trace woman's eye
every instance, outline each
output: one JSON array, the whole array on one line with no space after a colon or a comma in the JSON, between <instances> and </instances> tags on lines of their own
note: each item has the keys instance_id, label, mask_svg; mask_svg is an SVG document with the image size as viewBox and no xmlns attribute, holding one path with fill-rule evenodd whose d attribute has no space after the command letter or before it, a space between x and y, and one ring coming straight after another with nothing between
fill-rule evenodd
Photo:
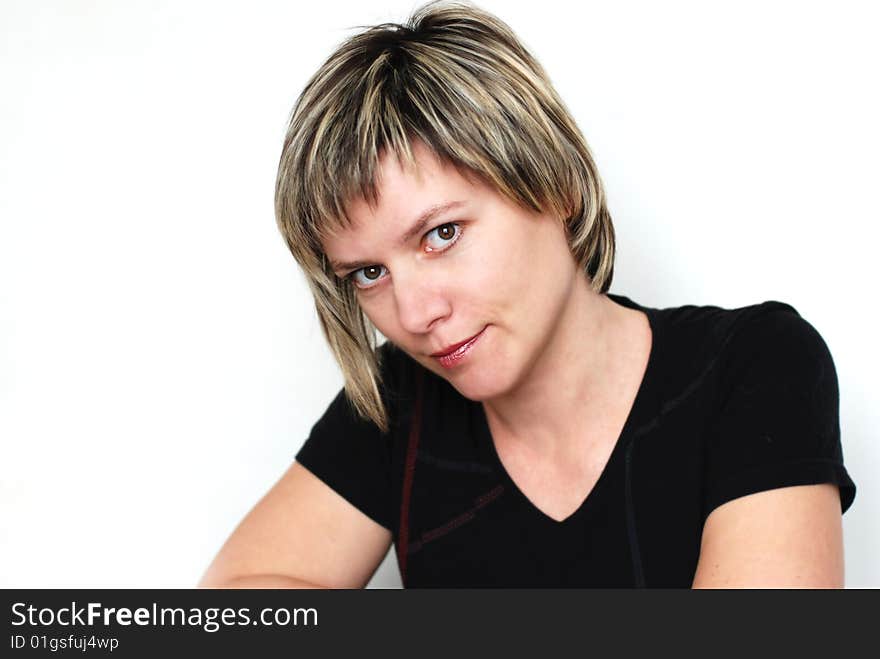
<instances>
[{"instance_id":1,"label":"woman's eye","mask_svg":"<svg viewBox=\"0 0 880 659\"><path fill-rule=\"evenodd\" d=\"M352 272L349 276L354 283L359 288L364 289L372 287L383 276L384 266L378 265L371 265Z\"/></svg>"},{"instance_id":2,"label":"woman's eye","mask_svg":"<svg viewBox=\"0 0 880 659\"><path fill-rule=\"evenodd\" d=\"M429 245L429 251L435 251L447 248L458 239L461 234L461 229L459 225L455 223L447 223L437 227L431 231L427 233L425 237ZM436 239L432 239L435 235Z\"/></svg>"},{"instance_id":3,"label":"woman's eye","mask_svg":"<svg viewBox=\"0 0 880 659\"><path fill-rule=\"evenodd\" d=\"M424 238L428 242L427 251L432 252L441 252L450 247L458 240L462 233L461 225L455 223L447 223L438 226L426 234ZM387 273L387 269L381 265L372 265L353 271L347 276L357 288L363 290L371 288L379 283Z\"/></svg>"}]
</instances>

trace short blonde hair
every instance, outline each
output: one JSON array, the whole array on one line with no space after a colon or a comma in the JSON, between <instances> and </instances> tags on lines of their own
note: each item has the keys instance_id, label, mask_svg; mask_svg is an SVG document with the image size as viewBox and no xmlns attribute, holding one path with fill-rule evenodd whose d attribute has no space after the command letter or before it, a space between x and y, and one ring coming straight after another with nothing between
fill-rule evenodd
<instances>
[{"instance_id":1,"label":"short blonde hair","mask_svg":"<svg viewBox=\"0 0 880 659\"><path fill-rule=\"evenodd\" d=\"M554 211L564 222L572 253L596 292L605 293L612 282L615 238L602 183L586 141L541 66L502 20L468 3L439 1L419 7L405 24L383 23L346 39L309 80L293 109L283 147L276 182L275 209L278 226L310 286L322 331L343 373L346 393L357 412L387 433L390 421L382 398L377 330L360 309L353 286L334 275L320 244L333 231L352 225L345 208L356 197L375 205L377 163L384 152L391 149L401 161L413 165L412 141L416 138L457 169L476 176L512 201L536 212Z\"/></svg>"}]
</instances>

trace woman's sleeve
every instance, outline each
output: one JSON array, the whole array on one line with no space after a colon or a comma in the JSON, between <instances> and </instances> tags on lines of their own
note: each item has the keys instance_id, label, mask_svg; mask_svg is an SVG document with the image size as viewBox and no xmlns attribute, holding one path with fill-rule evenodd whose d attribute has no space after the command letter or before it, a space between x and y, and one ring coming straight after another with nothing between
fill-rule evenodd
<instances>
[{"instance_id":1,"label":"woman's sleeve","mask_svg":"<svg viewBox=\"0 0 880 659\"><path fill-rule=\"evenodd\" d=\"M320 419L314 424L308 437L295 456L298 462L363 513L387 529L392 530L390 511L390 438L370 422L359 418L342 388Z\"/></svg>"},{"instance_id":2,"label":"woman's sleeve","mask_svg":"<svg viewBox=\"0 0 880 659\"><path fill-rule=\"evenodd\" d=\"M720 412L707 437L705 497L703 519L714 509L727 501L756 492L790 486L832 482L839 487L842 513L848 509L854 500L856 488L844 465L839 422L839 396L837 374L829 349L819 333L792 308L773 308L752 318L731 340L720 390L723 396Z\"/></svg>"}]
</instances>

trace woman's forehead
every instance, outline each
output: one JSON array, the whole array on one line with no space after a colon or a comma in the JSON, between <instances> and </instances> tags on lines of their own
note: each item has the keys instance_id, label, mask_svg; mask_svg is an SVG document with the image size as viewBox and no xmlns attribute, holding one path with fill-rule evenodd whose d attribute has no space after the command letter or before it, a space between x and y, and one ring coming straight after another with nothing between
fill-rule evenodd
<instances>
[{"instance_id":1,"label":"woman's forehead","mask_svg":"<svg viewBox=\"0 0 880 659\"><path fill-rule=\"evenodd\" d=\"M461 202L480 193L474 183L466 178L452 165L441 161L430 153L416 153L415 167L404 166L393 157L386 157L380 162L375 181L376 199L369 199L362 195L355 196L345 204L346 221L331 229L327 236L361 230L377 221L394 226L409 225L429 212L455 202Z\"/></svg>"}]
</instances>

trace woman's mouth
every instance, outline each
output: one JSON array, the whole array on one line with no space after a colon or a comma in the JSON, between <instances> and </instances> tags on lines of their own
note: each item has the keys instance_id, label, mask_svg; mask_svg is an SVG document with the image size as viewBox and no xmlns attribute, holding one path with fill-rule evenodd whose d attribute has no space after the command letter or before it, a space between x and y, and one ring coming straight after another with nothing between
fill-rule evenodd
<instances>
[{"instance_id":1,"label":"woman's mouth","mask_svg":"<svg viewBox=\"0 0 880 659\"><path fill-rule=\"evenodd\" d=\"M437 360L439 364L445 368L451 368L460 364L473 347L479 340L485 331L485 327L481 331L451 352L447 354L439 355L431 355Z\"/></svg>"}]
</instances>

